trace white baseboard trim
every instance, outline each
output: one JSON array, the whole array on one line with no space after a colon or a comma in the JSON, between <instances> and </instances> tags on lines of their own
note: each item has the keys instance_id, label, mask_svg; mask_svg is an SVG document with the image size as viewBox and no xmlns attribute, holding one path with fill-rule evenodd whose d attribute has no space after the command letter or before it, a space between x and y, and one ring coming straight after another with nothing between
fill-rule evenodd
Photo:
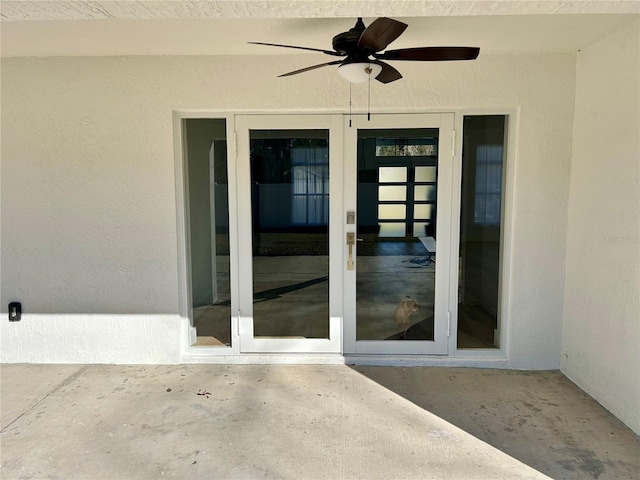
<instances>
[{"instance_id":1,"label":"white baseboard trim","mask_svg":"<svg viewBox=\"0 0 640 480\"><path fill-rule=\"evenodd\" d=\"M165 314L117 314L113 315L97 314L23 314L20 322L0 322L0 362L5 363L96 364L174 364L180 361L189 320L177 315Z\"/></svg>"}]
</instances>

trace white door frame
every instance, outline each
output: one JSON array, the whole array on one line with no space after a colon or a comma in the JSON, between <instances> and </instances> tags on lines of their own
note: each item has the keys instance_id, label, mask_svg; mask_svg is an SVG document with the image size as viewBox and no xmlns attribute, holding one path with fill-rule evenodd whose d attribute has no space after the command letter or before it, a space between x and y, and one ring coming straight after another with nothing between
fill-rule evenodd
<instances>
[{"instance_id":1,"label":"white door frame","mask_svg":"<svg viewBox=\"0 0 640 480\"><path fill-rule=\"evenodd\" d=\"M353 253L355 265L353 270L346 270L346 263L343 263L344 279L344 343L343 354L425 354L444 355L448 353L451 317L450 294L451 256L452 196L458 192L453 187L454 161L453 157L454 127L454 113L449 113L437 114L377 114L368 120L363 116L345 117L344 122L345 137L344 148L344 211L355 211L357 215L357 129L431 128L439 128L438 154L437 205L438 212L436 227L438 234L438 251L435 276L434 341L401 340L363 341L356 341L356 299L357 241ZM355 224L345 225L347 232L356 232L357 220ZM343 255L347 255L347 248L344 241Z\"/></svg>"},{"instance_id":2,"label":"white door frame","mask_svg":"<svg viewBox=\"0 0 640 480\"><path fill-rule=\"evenodd\" d=\"M177 261L179 314L183 321L182 338L183 360L189 362L252 362L256 361L297 362L306 360L315 363L343 363L345 358L322 353L305 355L274 356L269 354L244 356L240 350L238 293L244 286L239 283L240 274L237 261L231 260L231 347L220 347L192 346L196 339L196 331L192 323L191 306L191 278L190 269L188 185L184 135L184 119L222 119L226 121L229 186L229 219L230 253L232 258L238 258L238 218L237 209L239 198L237 194L236 143L234 136L237 110L195 110L177 110L173 111L175 177L178 235ZM404 355L352 354L348 349L340 348L339 352L357 363L392 364L400 361L420 365L441 365L443 361L462 366L485 366L506 365L509 354L508 330L511 309L512 267L510 262L513 242L514 190L516 171L516 147L518 138L519 110L515 108L482 108L478 109L452 109L456 118L455 131L462 132L464 115L505 115L509 118L506 160L507 175L504 206L504 218L502 266L500 349L457 349L455 319L457 315L457 247L459 232L459 219L453 214L451 227L456 229L452 238L450 288L450 306L452 314L451 334L449 338L449 351L446 359L429 355L400 360ZM462 135L455 135L454 194L454 210L459 212L459 191L462 143ZM292 112L288 111L268 112L254 110L239 113L262 116L267 115L276 117L294 115L307 116L306 112ZM344 187L348 193L355 189L355 179L350 182L345 178ZM330 115L345 116L344 111L326 111L320 116ZM343 250L332 255L342 254L341 265L346 263L346 247L343 242ZM342 225L337 244L344 239L346 228L345 221ZM345 205L342 211L337 212L338 217L343 216L345 211L356 208L353 201L351 208ZM334 189L331 195L343 195L343 189ZM345 131L341 128L337 132L341 142ZM399 116L416 114L413 112L398 112ZM376 120L382 113L372 115L372 122ZM338 330L342 332L342 316ZM363 116L354 114L353 119ZM396 115L392 109L389 114Z\"/></svg>"},{"instance_id":3,"label":"white door frame","mask_svg":"<svg viewBox=\"0 0 640 480\"><path fill-rule=\"evenodd\" d=\"M238 206L238 225L240 233L238 237L238 261L240 274L244 280L239 293L239 334L240 352L247 353L341 353L342 340L343 296L342 255L339 251L343 234L342 148L343 140L342 115L321 114L317 115L260 115L235 115L235 124L237 156ZM251 129L266 130L276 130L325 129L329 131L329 268L329 339L290 338L284 337L255 337L253 321L253 278L251 180L250 151L249 133Z\"/></svg>"}]
</instances>

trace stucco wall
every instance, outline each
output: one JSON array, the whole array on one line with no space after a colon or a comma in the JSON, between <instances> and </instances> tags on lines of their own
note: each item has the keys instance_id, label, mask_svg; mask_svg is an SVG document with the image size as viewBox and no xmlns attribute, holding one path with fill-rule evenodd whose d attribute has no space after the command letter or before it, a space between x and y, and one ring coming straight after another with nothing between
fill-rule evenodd
<instances>
[{"instance_id":1,"label":"stucco wall","mask_svg":"<svg viewBox=\"0 0 640 480\"><path fill-rule=\"evenodd\" d=\"M561 366L563 372L636 431L640 433L640 119L640 21L635 21L580 53L577 62L576 101L568 224L565 298Z\"/></svg>"},{"instance_id":2,"label":"stucco wall","mask_svg":"<svg viewBox=\"0 0 640 480\"><path fill-rule=\"evenodd\" d=\"M27 352L18 339L32 337L32 345L53 345L58 336L76 335L69 314L81 314L96 327L91 335L111 335L114 327L121 336L139 334L125 326L145 316L151 339L168 327L147 315L165 314L179 325L177 247L172 114L173 109L281 110L314 111L325 109L348 111L349 87L331 67L289 78L275 78L278 74L318 62L318 56L289 55L262 57L144 57L16 58L2 60L2 309L13 299L23 302L25 314L21 323L1 322L3 361L64 361L64 355ZM574 97L575 61L574 55L481 55L478 61L398 65L406 78L389 85L372 85L372 111L446 111L456 108L517 107L517 158L510 158L508 168L515 169L514 214L507 346L511 367L558 369L563 302L566 220ZM366 107L366 86L354 86L354 107ZM99 362L114 356L98 350L73 360ZM158 348L171 350L168 358L179 359L179 340L170 344L158 343ZM94 314L121 315L117 327ZM52 331L50 319L63 319L67 329ZM149 355L140 355L138 362L151 361Z\"/></svg>"}]
</instances>

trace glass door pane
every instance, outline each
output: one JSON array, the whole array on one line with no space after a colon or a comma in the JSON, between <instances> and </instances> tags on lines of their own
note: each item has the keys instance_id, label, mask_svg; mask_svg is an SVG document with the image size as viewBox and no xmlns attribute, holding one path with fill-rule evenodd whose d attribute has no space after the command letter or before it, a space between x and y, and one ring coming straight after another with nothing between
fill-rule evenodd
<instances>
[{"instance_id":1,"label":"glass door pane","mask_svg":"<svg viewBox=\"0 0 640 480\"><path fill-rule=\"evenodd\" d=\"M253 265L253 309L254 337L329 338L329 130L249 130L250 150Z\"/></svg>"},{"instance_id":2,"label":"glass door pane","mask_svg":"<svg viewBox=\"0 0 640 480\"><path fill-rule=\"evenodd\" d=\"M184 119L184 125L188 182L189 226L192 313L197 336L194 346L223 347L231 346L231 291L229 225L229 189L227 155L226 119Z\"/></svg>"},{"instance_id":3,"label":"glass door pane","mask_svg":"<svg viewBox=\"0 0 640 480\"><path fill-rule=\"evenodd\" d=\"M437 159L439 129L394 129L359 129L357 135L358 179L357 192L357 236L362 239L357 249L356 294L356 341L368 340L373 341L434 341L436 211Z\"/></svg>"},{"instance_id":4,"label":"glass door pane","mask_svg":"<svg viewBox=\"0 0 640 480\"><path fill-rule=\"evenodd\" d=\"M464 116L463 127L462 174L462 187L460 195L460 259L458 301L458 326L457 345L459 349L470 348L499 348L500 326L500 275L502 231L502 209L504 198L506 116L501 115Z\"/></svg>"}]
</instances>

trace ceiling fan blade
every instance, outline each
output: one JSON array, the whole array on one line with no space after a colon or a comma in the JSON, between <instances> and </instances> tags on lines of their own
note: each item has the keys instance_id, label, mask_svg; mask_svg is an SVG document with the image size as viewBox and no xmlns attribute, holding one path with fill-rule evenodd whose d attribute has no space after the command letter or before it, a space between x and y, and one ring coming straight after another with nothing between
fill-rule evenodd
<instances>
[{"instance_id":1,"label":"ceiling fan blade","mask_svg":"<svg viewBox=\"0 0 640 480\"><path fill-rule=\"evenodd\" d=\"M386 84L400 79L403 76L395 68L388 64L378 60L372 62L381 66L382 70L380 74L375 79L381 82L381 83Z\"/></svg>"},{"instance_id":2,"label":"ceiling fan blade","mask_svg":"<svg viewBox=\"0 0 640 480\"><path fill-rule=\"evenodd\" d=\"M262 45L279 47L297 49L303 50L320 52L328 55L337 56L344 56L344 54L339 53L335 51L329 50L325 50L314 48L289 45L258 42L247 42L250 44Z\"/></svg>"},{"instance_id":3,"label":"ceiling fan blade","mask_svg":"<svg viewBox=\"0 0 640 480\"><path fill-rule=\"evenodd\" d=\"M393 50L388 50L381 54L374 54L375 58L383 60L427 61L442 61L465 60L472 60L478 57L480 49L476 47L419 47L417 48L412 48Z\"/></svg>"},{"instance_id":4,"label":"ceiling fan blade","mask_svg":"<svg viewBox=\"0 0 640 480\"><path fill-rule=\"evenodd\" d=\"M337 61L333 61L316 65L297 70L283 74L282 74L277 77L283 77L290 76L302 73L319 68L331 65L336 65L342 63L342 60L335 60Z\"/></svg>"},{"instance_id":5,"label":"ceiling fan blade","mask_svg":"<svg viewBox=\"0 0 640 480\"><path fill-rule=\"evenodd\" d=\"M368 48L376 52L383 50L392 42L400 36L407 27L407 24L385 17L381 17L372 22L365 30L360 37L358 43L358 48Z\"/></svg>"}]
</instances>

